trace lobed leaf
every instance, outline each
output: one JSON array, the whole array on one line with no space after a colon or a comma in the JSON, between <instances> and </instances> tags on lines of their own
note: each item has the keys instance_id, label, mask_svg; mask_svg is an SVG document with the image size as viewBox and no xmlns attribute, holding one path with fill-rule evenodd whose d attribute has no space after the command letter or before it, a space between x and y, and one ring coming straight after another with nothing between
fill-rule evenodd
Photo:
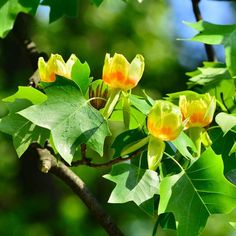
<instances>
[{"instance_id":1,"label":"lobed leaf","mask_svg":"<svg viewBox=\"0 0 236 236\"><path fill-rule=\"evenodd\" d=\"M48 96L48 100L41 104L30 107L18 113L20 114L37 125L51 130L53 141L56 148L64 160L70 164L73 158L73 156L78 145L85 142L88 146L101 155L103 155L103 150L104 140L106 136L110 135L110 133L107 122L99 112L91 106L90 106L88 102L83 96L79 87L71 80L58 77L56 81L52 85L45 88L45 91Z\"/></svg>"},{"instance_id":2,"label":"lobed leaf","mask_svg":"<svg viewBox=\"0 0 236 236\"><path fill-rule=\"evenodd\" d=\"M171 212L174 214L176 222L178 222L177 227L178 236L195 236L200 235L205 226L207 219L211 214L226 213L230 212L236 205L236 187L226 180L223 174L223 163L221 157L215 154L213 150L209 147L201 156L188 170L183 170L178 174L169 177L165 177L162 181L160 187L160 195L159 214Z\"/></svg>"},{"instance_id":3,"label":"lobed leaf","mask_svg":"<svg viewBox=\"0 0 236 236\"><path fill-rule=\"evenodd\" d=\"M159 179L157 173L154 171L141 169L131 164L125 163L121 164L117 164L112 166L112 171L108 174L104 175L103 177L111 181L116 183L116 186L112 192L108 201L110 203L124 203L130 201L132 201L139 205L152 198L154 194L158 194L159 190Z\"/></svg>"},{"instance_id":4,"label":"lobed leaf","mask_svg":"<svg viewBox=\"0 0 236 236\"><path fill-rule=\"evenodd\" d=\"M2 100L6 102L10 112L8 115L0 119L0 131L4 132L10 135L12 135L13 139L13 143L17 153L19 157L24 153L30 144L35 142L41 144L39 145L44 146L45 142L49 137L49 130L39 127L34 124L30 121L23 117L16 113L17 112L30 106L33 104L39 104L43 102L47 99L47 96L39 91L31 87L22 87L20 86L17 92L13 95Z\"/></svg>"}]
</instances>

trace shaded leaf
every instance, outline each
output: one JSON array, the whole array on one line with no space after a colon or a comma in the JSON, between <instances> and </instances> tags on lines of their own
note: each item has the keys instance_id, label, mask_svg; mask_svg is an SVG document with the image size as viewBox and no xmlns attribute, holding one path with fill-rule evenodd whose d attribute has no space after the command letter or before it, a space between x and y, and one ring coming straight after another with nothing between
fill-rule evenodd
<instances>
[{"instance_id":1,"label":"shaded leaf","mask_svg":"<svg viewBox=\"0 0 236 236\"><path fill-rule=\"evenodd\" d=\"M77 0L68 0L66 1L62 0L43 0L41 4L42 5L48 6L50 7L50 11L49 20L51 22L55 21L61 17L65 15L66 16L72 17L76 17L77 15Z\"/></svg>"},{"instance_id":2,"label":"shaded leaf","mask_svg":"<svg viewBox=\"0 0 236 236\"><path fill-rule=\"evenodd\" d=\"M144 170L137 167L131 164L124 163L122 164L112 165L112 171L108 174L104 175L103 177L111 181L116 183L116 186L112 192L110 197L108 201L110 203L124 203L130 201L132 201L139 205L152 198L154 194L158 194L159 190L159 179L157 173L153 171L149 170Z\"/></svg>"},{"instance_id":3,"label":"shaded leaf","mask_svg":"<svg viewBox=\"0 0 236 236\"><path fill-rule=\"evenodd\" d=\"M125 147L129 145L146 137L146 134L141 129L137 128L138 129L128 130L118 135L112 144L111 147L115 149L115 153L114 153L113 157L117 157L121 156L121 154Z\"/></svg>"},{"instance_id":4,"label":"shaded leaf","mask_svg":"<svg viewBox=\"0 0 236 236\"><path fill-rule=\"evenodd\" d=\"M48 100L45 102L39 105L32 106L20 112L20 114L28 119L37 125L51 130L53 141L56 148L62 157L66 162L71 163L73 156L78 145L82 143L86 143L91 148L101 155L103 155L104 138L110 134L107 122L99 112L91 106L83 96L78 86L71 80L58 77L56 81L52 85L45 88L45 91L48 96Z\"/></svg>"},{"instance_id":5,"label":"shaded leaf","mask_svg":"<svg viewBox=\"0 0 236 236\"><path fill-rule=\"evenodd\" d=\"M236 188L229 182L225 178L223 174L223 163L221 157L215 154L213 150L209 148L201 156L188 170L180 172L180 173L163 179L160 186L160 197L159 214L164 213L171 212L173 213L178 224L177 229L179 236L195 236L200 235L205 226L207 219L211 214L226 213L230 212L236 206Z\"/></svg>"},{"instance_id":6,"label":"shaded leaf","mask_svg":"<svg viewBox=\"0 0 236 236\"><path fill-rule=\"evenodd\" d=\"M16 17L20 12L27 13L34 15L35 14L40 1L38 0L1 0L0 5L0 38L4 38L13 27L14 23Z\"/></svg>"}]
</instances>

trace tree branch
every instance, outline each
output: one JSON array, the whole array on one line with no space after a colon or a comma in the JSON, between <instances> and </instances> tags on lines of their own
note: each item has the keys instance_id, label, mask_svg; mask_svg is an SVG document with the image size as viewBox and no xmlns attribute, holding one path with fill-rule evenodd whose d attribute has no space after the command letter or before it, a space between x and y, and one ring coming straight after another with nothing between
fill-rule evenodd
<instances>
[{"instance_id":1,"label":"tree branch","mask_svg":"<svg viewBox=\"0 0 236 236\"><path fill-rule=\"evenodd\" d=\"M196 21L199 21L203 19L201 13L199 6L199 4L201 0L191 0L192 2L192 6L194 14ZM215 52L213 46L208 44L204 44L205 50L207 55L208 61L217 61L215 54Z\"/></svg>"},{"instance_id":2,"label":"tree branch","mask_svg":"<svg viewBox=\"0 0 236 236\"><path fill-rule=\"evenodd\" d=\"M101 163L92 163L90 158L82 158L81 160L75 161L71 163L71 166L75 166L84 165L91 167L108 167L113 165L114 164L126 161L131 159L135 157L140 153L142 152L142 149L140 149L138 150L130 155L130 156L124 158L120 156L120 157L115 158L107 162Z\"/></svg>"},{"instance_id":3,"label":"tree branch","mask_svg":"<svg viewBox=\"0 0 236 236\"><path fill-rule=\"evenodd\" d=\"M59 161L46 149L37 148L40 158L40 170L45 173L49 172L53 174L69 185L76 195L80 197L80 198L88 208L90 211L96 218L100 224L110 236L120 236L124 235L118 227L111 218L93 196L92 194L86 186L84 182L70 169L66 165Z\"/></svg>"}]
</instances>

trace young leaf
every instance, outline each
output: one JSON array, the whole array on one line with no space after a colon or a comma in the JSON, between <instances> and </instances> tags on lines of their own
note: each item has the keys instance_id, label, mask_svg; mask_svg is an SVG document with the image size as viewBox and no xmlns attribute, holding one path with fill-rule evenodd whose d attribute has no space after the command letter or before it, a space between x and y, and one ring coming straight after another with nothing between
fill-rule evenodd
<instances>
[{"instance_id":1,"label":"young leaf","mask_svg":"<svg viewBox=\"0 0 236 236\"><path fill-rule=\"evenodd\" d=\"M116 186L112 192L110 197L108 201L110 203L124 203L130 201L132 201L139 205L146 201L154 196L154 194L158 194L159 190L159 179L157 173L153 171L149 170L144 170L137 167L131 164L124 163L122 164L113 165L112 170L109 174L104 175L103 177L111 181L116 183Z\"/></svg>"},{"instance_id":2,"label":"young leaf","mask_svg":"<svg viewBox=\"0 0 236 236\"><path fill-rule=\"evenodd\" d=\"M20 86L17 92L13 95L2 100L6 102L10 112L8 115L0 119L0 131L4 132L10 135L12 135L13 139L13 143L17 153L19 157L24 153L30 144L34 142L38 143L42 146L44 146L45 142L49 137L49 131L43 128L37 126L28 120L16 113L17 112L30 106L33 104L38 104L43 102L47 99L46 95L31 87L22 87Z\"/></svg>"},{"instance_id":3,"label":"young leaf","mask_svg":"<svg viewBox=\"0 0 236 236\"><path fill-rule=\"evenodd\" d=\"M1 21L0 28L0 38L4 38L13 27L16 16L21 12L28 13L33 15L35 14L40 1L38 0L2 0L0 4L0 23Z\"/></svg>"},{"instance_id":4,"label":"young leaf","mask_svg":"<svg viewBox=\"0 0 236 236\"><path fill-rule=\"evenodd\" d=\"M164 213L171 212L175 215L175 220L178 222L177 229L179 236L198 236L202 231L210 214L222 214L230 212L236 205L236 187L226 180L223 174L223 163L221 157L215 154L213 150L209 147L201 156L189 169L185 171L183 170L178 174L169 177L165 177L162 181L160 187L160 197L159 214Z\"/></svg>"},{"instance_id":5,"label":"young leaf","mask_svg":"<svg viewBox=\"0 0 236 236\"><path fill-rule=\"evenodd\" d=\"M58 19L64 15L71 17L76 17L77 15L77 0L69 0L65 2L64 0L43 0L41 4L42 5L49 6L50 8L50 12L49 19L50 23L57 20Z\"/></svg>"},{"instance_id":6,"label":"young leaf","mask_svg":"<svg viewBox=\"0 0 236 236\"><path fill-rule=\"evenodd\" d=\"M103 117L99 112L91 106L83 96L78 86L73 81L59 77L53 84L45 89L45 91L48 96L48 100L41 104L30 107L20 112L19 113L37 125L51 130L52 135L55 146L64 160L70 164L73 158L73 156L78 145L82 143L86 143L91 148L103 156L103 150L104 140L110 133L106 120Z\"/></svg>"},{"instance_id":7,"label":"young leaf","mask_svg":"<svg viewBox=\"0 0 236 236\"><path fill-rule=\"evenodd\" d=\"M81 63L79 59L74 63L74 64L72 68L71 74L71 78L80 88L84 96L86 94L90 81L89 77L90 73L90 69L88 64L87 62Z\"/></svg>"}]
</instances>

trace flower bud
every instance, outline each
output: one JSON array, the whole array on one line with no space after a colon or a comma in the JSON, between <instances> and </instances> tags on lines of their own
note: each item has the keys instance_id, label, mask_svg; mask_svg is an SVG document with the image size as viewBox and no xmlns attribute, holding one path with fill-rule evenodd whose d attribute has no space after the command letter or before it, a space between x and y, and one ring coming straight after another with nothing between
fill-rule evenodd
<instances>
[{"instance_id":1,"label":"flower bud","mask_svg":"<svg viewBox=\"0 0 236 236\"><path fill-rule=\"evenodd\" d=\"M110 57L110 54L106 54L105 59L103 70L103 81L108 85L113 88L124 90L128 90L134 88L138 83L142 76L144 69L144 59L142 55L136 55L136 56L130 64L125 57L123 55L115 53L114 57Z\"/></svg>"},{"instance_id":2,"label":"flower bud","mask_svg":"<svg viewBox=\"0 0 236 236\"><path fill-rule=\"evenodd\" d=\"M172 102L167 101L157 100L150 112L148 116L147 125L149 132L155 137L161 140L166 141L170 141L176 139L179 135L183 128L182 117L179 107L171 103Z\"/></svg>"},{"instance_id":3,"label":"flower bud","mask_svg":"<svg viewBox=\"0 0 236 236\"><path fill-rule=\"evenodd\" d=\"M213 117L216 107L216 102L215 97L211 97L209 93L203 94L199 94L195 93L197 94L192 94L187 96L185 95L181 95L179 101L179 106L181 110L183 116L183 120L186 122L186 126L187 128L192 127L204 127L208 125L212 122Z\"/></svg>"},{"instance_id":4,"label":"flower bud","mask_svg":"<svg viewBox=\"0 0 236 236\"><path fill-rule=\"evenodd\" d=\"M62 76L69 79L71 78L71 71L72 67L77 59L77 58L73 53L70 57L66 63L65 63L63 59L60 55L56 54L51 54L51 55L48 61L46 63L42 57L39 58L38 63L38 67L40 79L43 82L54 82L56 78L56 75Z\"/></svg>"}]
</instances>

